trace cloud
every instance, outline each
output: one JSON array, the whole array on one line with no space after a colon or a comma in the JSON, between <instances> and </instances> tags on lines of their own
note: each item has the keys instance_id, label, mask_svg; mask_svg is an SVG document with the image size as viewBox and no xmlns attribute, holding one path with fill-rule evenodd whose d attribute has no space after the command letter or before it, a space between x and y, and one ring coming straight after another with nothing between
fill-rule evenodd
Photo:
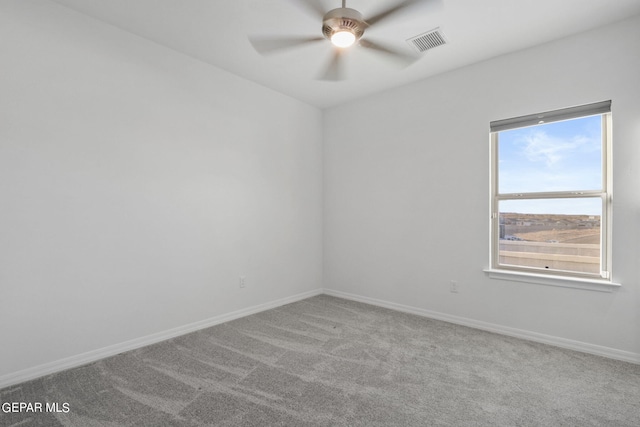
<instances>
[{"instance_id":1,"label":"cloud","mask_svg":"<svg viewBox=\"0 0 640 427\"><path fill-rule=\"evenodd\" d=\"M537 129L522 136L520 143L524 145L523 153L530 162L544 162L548 168L552 168L577 152L593 151L594 147L598 148L597 142L593 138L589 138L583 135L577 135L570 138L565 138L550 136L543 130Z\"/></svg>"}]
</instances>

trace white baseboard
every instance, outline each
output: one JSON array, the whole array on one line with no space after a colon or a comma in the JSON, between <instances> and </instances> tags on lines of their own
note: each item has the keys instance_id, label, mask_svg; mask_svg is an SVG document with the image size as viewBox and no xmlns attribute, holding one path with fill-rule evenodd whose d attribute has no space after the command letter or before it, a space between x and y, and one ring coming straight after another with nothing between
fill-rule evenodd
<instances>
[{"instance_id":1,"label":"white baseboard","mask_svg":"<svg viewBox=\"0 0 640 427\"><path fill-rule=\"evenodd\" d=\"M314 296L322 294L322 289L318 289L307 292L246 308L182 326L102 348L51 362L2 376L0 376L0 389L6 387L86 364L127 351L132 350L192 332L267 310Z\"/></svg>"},{"instance_id":2,"label":"white baseboard","mask_svg":"<svg viewBox=\"0 0 640 427\"><path fill-rule=\"evenodd\" d=\"M640 354L611 348L563 338L494 324L419 308L357 295L328 289L324 289L324 294L378 306L447 322L500 334L537 342L572 350L632 363L640 364Z\"/></svg>"},{"instance_id":3,"label":"white baseboard","mask_svg":"<svg viewBox=\"0 0 640 427\"><path fill-rule=\"evenodd\" d=\"M640 354L533 332L475 320L391 302L329 289L317 289L311 291L246 308L182 326L73 356L5 375L0 377L0 388L6 387L83 365L127 351L132 350L236 319L298 301L317 295L323 294L356 301L469 327L573 350L636 364L640 364Z\"/></svg>"}]
</instances>

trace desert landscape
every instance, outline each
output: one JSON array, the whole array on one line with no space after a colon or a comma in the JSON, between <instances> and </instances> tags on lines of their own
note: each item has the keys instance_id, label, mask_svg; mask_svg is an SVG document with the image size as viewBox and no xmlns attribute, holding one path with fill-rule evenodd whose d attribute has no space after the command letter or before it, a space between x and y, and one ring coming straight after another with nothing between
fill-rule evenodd
<instances>
[{"instance_id":1,"label":"desert landscape","mask_svg":"<svg viewBox=\"0 0 640 427\"><path fill-rule=\"evenodd\" d=\"M594 274L600 274L600 216L586 215L566 215L501 213L499 218L500 224L500 264Z\"/></svg>"},{"instance_id":2,"label":"desert landscape","mask_svg":"<svg viewBox=\"0 0 640 427\"><path fill-rule=\"evenodd\" d=\"M500 213L501 239L540 242L590 244L600 244L600 216L590 215L562 215L507 213Z\"/></svg>"}]
</instances>

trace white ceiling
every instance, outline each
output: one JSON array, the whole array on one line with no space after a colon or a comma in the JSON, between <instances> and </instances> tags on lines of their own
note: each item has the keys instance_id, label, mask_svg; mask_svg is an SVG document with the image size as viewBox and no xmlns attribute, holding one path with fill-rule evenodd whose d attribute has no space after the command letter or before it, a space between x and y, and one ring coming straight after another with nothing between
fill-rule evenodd
<instances>
[{"instance_id":1,"label":"white ceiling","mask_svg":"<svg viewBox=\"0 0 640 427\"><path fill-rule=\"evenodd\" d=\"M359 47L351 48L346 57L346 80L331 82L316 79L328 63L332 50L328 41L292 49L265 57L257 53L248 40L248 36L320 36L321 21L299 3L307 0L52 0L58 3L115 26L316 106L324 108L503 54L543 43L640 14L640 0L426 0L411 8L407 8L367 30L364 37L412 53L406 39L439 27L449 43L420 55L418 61L403 69L379 56ZM366 17L400 2L400 0L347 0L347 6L359 10ZM341 0L317 0L327 11L341 6Z\"/></svg>"}]
</instances>

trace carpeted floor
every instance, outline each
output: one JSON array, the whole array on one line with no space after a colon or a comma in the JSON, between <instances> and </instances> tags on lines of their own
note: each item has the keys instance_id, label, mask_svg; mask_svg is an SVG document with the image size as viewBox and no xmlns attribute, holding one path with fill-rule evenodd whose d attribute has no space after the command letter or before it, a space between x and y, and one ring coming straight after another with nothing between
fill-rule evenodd
<instances>
[{"instance_id":1,"label":"carpeted floor","mask_svg":"<svg viewBox=\"0 0 640 427\"><path fill-rule=\"evenodd\" d=\"M498 335L342 299L321 295L43 378L0 390L1 402L43 402L43 412L15 414L0 413L0 426L439 426L640 426L640 366ZM58 402L60 412L46 412L44 405Z\"/></svg>"}]
</instances>

